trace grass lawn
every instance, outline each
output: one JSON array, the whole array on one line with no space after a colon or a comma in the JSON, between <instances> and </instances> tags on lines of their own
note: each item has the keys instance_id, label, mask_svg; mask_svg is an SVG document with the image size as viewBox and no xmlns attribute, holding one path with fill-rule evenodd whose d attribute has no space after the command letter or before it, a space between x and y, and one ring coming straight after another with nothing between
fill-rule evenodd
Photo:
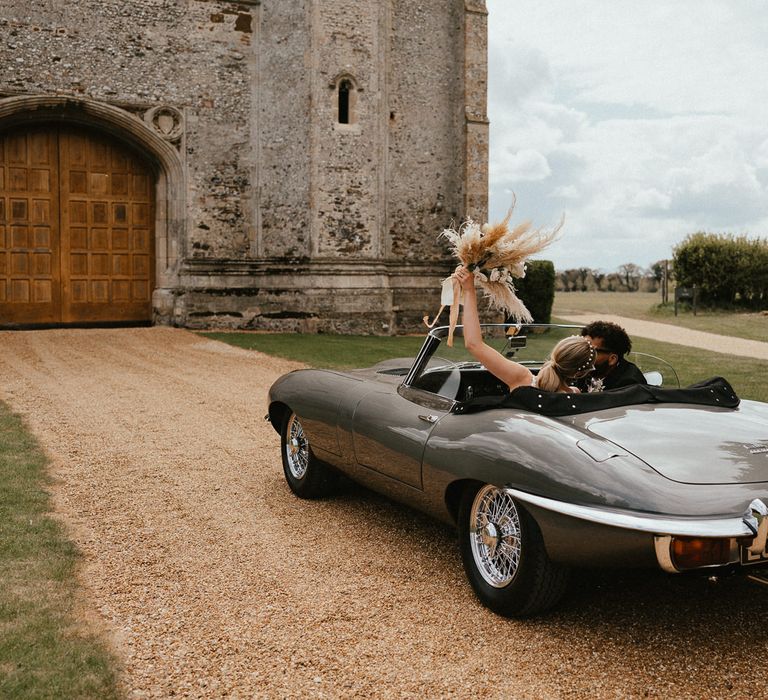
<instances>
[{"instance_id":1,"label":"grass lawn","mask_svg":"<svg viewBox=\"0 0 768 700\"><path fill-rule=\"evenodd\" d=\"M85 698L104 699L117 698L115 662L98 639L83 631L77 620L78 594L75 570L79 555L74 545L66 539L59 524L50 517L50 502L46 491L46 458L19 418L0 402L0 698Z\"/></svg>"},{"instance_id":2,"label":"grass lawn","mask_svg":"<svg viewBox=\"0 0 768 700\"><path fill-rule=\"evenodd\" d=\"M216 332L200 334L230 344L305 363L311 366L342 369L370 366L382 360L398 357L413 357L421 346L424 336L387 337L295 334L233 333ZM633 350L654 355L670 363L676 369L682 387L713 376L723 376L729 380L741 397L768 402L768 381L765 375L765 361L733 356L640 338L633 341ZM533 343L545 343L550 348L556 338L533 338ZM461 346L461 340L457 339L456 345Z\"/></svg>"},{"instance_id":3,"label":"grass lawn","mask_svg":"<svg viewBox=\"0 0 768 700\"><path fill-rule=\"evenodd\" d=\"M641 338L633 338L633 350L654 355L666 361L673 366L679 377L681 386L686 386L713 376L722 376L728 380L741 398L768 402L768 379L765 374L765 361L761 360L712 352Z\"/></svg>"},{"instance_id":4,"label":"grass lawn","mask_svg":"<svg viewBox=\"0 0 768 700\"><path fill-rule=\"evenodd\" d=\"M424 336L397 336L393 337L284 333L212 332L206 332L199 335L225 342L238 347L257 350L264 353L300 362L317 367L343 369L349 369L370 366L380 361L397 357L414 357L423 343Z\"/></svg>"},{"instance_id":5,"label":"grass lawn","mask_svg":"<svg viewBox=\"0 0 768 700\"><path fill-rule=\"evenodd\" d=\"M580 314L585 313L610 314L674 325L696 330L743 338L768 342L768 316L757 313L737 313L725 311L699 310L695 316L690 310L683 311L679 308L678 316L674 316L674 307L670 304L662 307L660 293L581 292L556 293L553 309L553 316L565 317L570 313Z\"/></svg>"}]
</instances>

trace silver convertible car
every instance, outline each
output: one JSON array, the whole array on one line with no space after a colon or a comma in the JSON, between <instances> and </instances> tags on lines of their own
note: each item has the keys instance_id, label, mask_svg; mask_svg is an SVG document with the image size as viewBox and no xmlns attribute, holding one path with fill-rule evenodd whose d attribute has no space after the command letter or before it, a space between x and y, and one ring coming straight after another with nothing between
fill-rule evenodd
<instances>
[{"instance_id":1,"label":"silver convertible car","mask_svg":"<svg viewBox=\"0 0 768 700\"><path fill-rule=\"evenodd\" d=\"M387 361L367 369L347 371L304 369L281 376L269 390L268 419L280 435L283 470L291 490L301 498L318 498L332 491L340 473L375 491L457 526L464 569L477 596L489 608L505 616L528 616L554 606L563 595L571 567L659 567L667 572L745 573L758 581L768 581L768 404L740 399L725 379L717 378L680 389L671 368L649 356L637 361L651 383L596 393L549 393L530 386L510 391L495 377L465 354L459 326L455 347L447 347L448 328L432 329L415 359ZM579 331L576 327L484 325L485 341L537 372L555 341Z\"/></svg>"}]
</instances>

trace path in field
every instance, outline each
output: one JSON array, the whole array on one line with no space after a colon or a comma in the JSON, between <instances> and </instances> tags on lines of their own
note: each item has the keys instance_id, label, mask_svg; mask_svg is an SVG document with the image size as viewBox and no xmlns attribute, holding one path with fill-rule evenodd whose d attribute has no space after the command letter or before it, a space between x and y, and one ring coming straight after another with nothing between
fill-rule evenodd
<instances>
[{"instance_id":1,"label":"path in field","mask_svg":"<svg viewBox=\"0 0 768 700\"><path fill-rule=\"evenodd\" d=\"M576 573L564 603L549 616L525 621L505 620L477 603L463 574L453 531L361 489L349 489L323 502L300 501L291 494L282 477L278 435L263 421L268 385L295 364L214 342L181 330L158 327L145 329L0 332L0 398L22 413L52 459L56 508L86 559L81 575L91 607L120 654L126 698L490 698L494 699L601 698L765 698L766 639L761 623L768 618L768 592L737 578L718 584L653 572Z\"/></svg>"},{"instance_id":2,"label":"path in field","mask_svg":"<svg viewBox=\"0 0 768 700\"><path fill-rule=\"evenodd\" d=\"M585 325L592 321L599 320L610 321L621 325L631 337L640 337L707 350L715 352L768 360L768 342L764 342L721 335L689 329L662 323L652 322L617 316L601 314L569 314L564 316L558 315L564 322Z\"/></svg>"}]
</instances>

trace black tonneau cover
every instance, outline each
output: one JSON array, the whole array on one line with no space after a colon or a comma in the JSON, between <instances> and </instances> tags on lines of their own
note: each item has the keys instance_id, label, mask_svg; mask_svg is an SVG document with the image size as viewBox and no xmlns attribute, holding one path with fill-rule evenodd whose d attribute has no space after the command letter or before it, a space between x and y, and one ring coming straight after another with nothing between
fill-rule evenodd
<instances>
[{"instance_id":1,"label":"black tonneau cover","mask_svg":"<svg viewBox=\"0 0 768 700\"><path fill-rule=\"evenodd\" d=\"M595 393L567 393L549 392L533 387L519 387L505 396L487 396L474 398L457 405L453 410L457 413L469 413L498 408L513 408L526 410L548 416L566 416L631 405L665 403L691 404L735 408L740 400L727 380L721 377L715 377L682 389L667 389L645 385L636 385Z\"/></svg>"}]
</instances>

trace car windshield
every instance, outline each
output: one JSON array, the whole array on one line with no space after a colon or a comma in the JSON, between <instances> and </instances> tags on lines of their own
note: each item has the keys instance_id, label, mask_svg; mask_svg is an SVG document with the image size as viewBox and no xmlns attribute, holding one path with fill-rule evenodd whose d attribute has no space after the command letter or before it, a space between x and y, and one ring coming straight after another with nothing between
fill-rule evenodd
<instances>
[{"instance_id":1,"label":"car windshield","mask_svg":"<svg viewBox=\"0 0 768 700\"><path fill-rule=\"evenodd\" d=\"M499 395L508 393L508 387L488 372L464 348L462 325L455 328L452 348L448 346L449 326L434 328L427 336L421 349L403 382L403 386L425 391L453 401L463 401L482 395ZM528 367L535 374L548 358L554 346L563 338L580 334L582 326L561 324L481 324L484 341L506 357ZM663 360L652 355L632 352L626 358L637 365L644 374L648 385L672 388L681 386L674 368Z\"/></svg>"},{"instance_id":2,"label":"car windshield","mask_svg":"<svg viewBox=\"0 0 768 700\"><path fill-rule=\"evenodd\" d=\"M481 328L485 342L505 356L529 367L534 371L544 363L554 345L563 338L580 333L581 326L573 325L533 324L524 325L508 324L482 324ZM452 369L475 367L479 369L481 365L465 350L463 339L463 326L455 327L453 347L448 346L449 327L434 328L428 335L422 348L413 365L405 383L426 388L433 383L424 375L444 373Z\"/></svg>"}]
</instances>

